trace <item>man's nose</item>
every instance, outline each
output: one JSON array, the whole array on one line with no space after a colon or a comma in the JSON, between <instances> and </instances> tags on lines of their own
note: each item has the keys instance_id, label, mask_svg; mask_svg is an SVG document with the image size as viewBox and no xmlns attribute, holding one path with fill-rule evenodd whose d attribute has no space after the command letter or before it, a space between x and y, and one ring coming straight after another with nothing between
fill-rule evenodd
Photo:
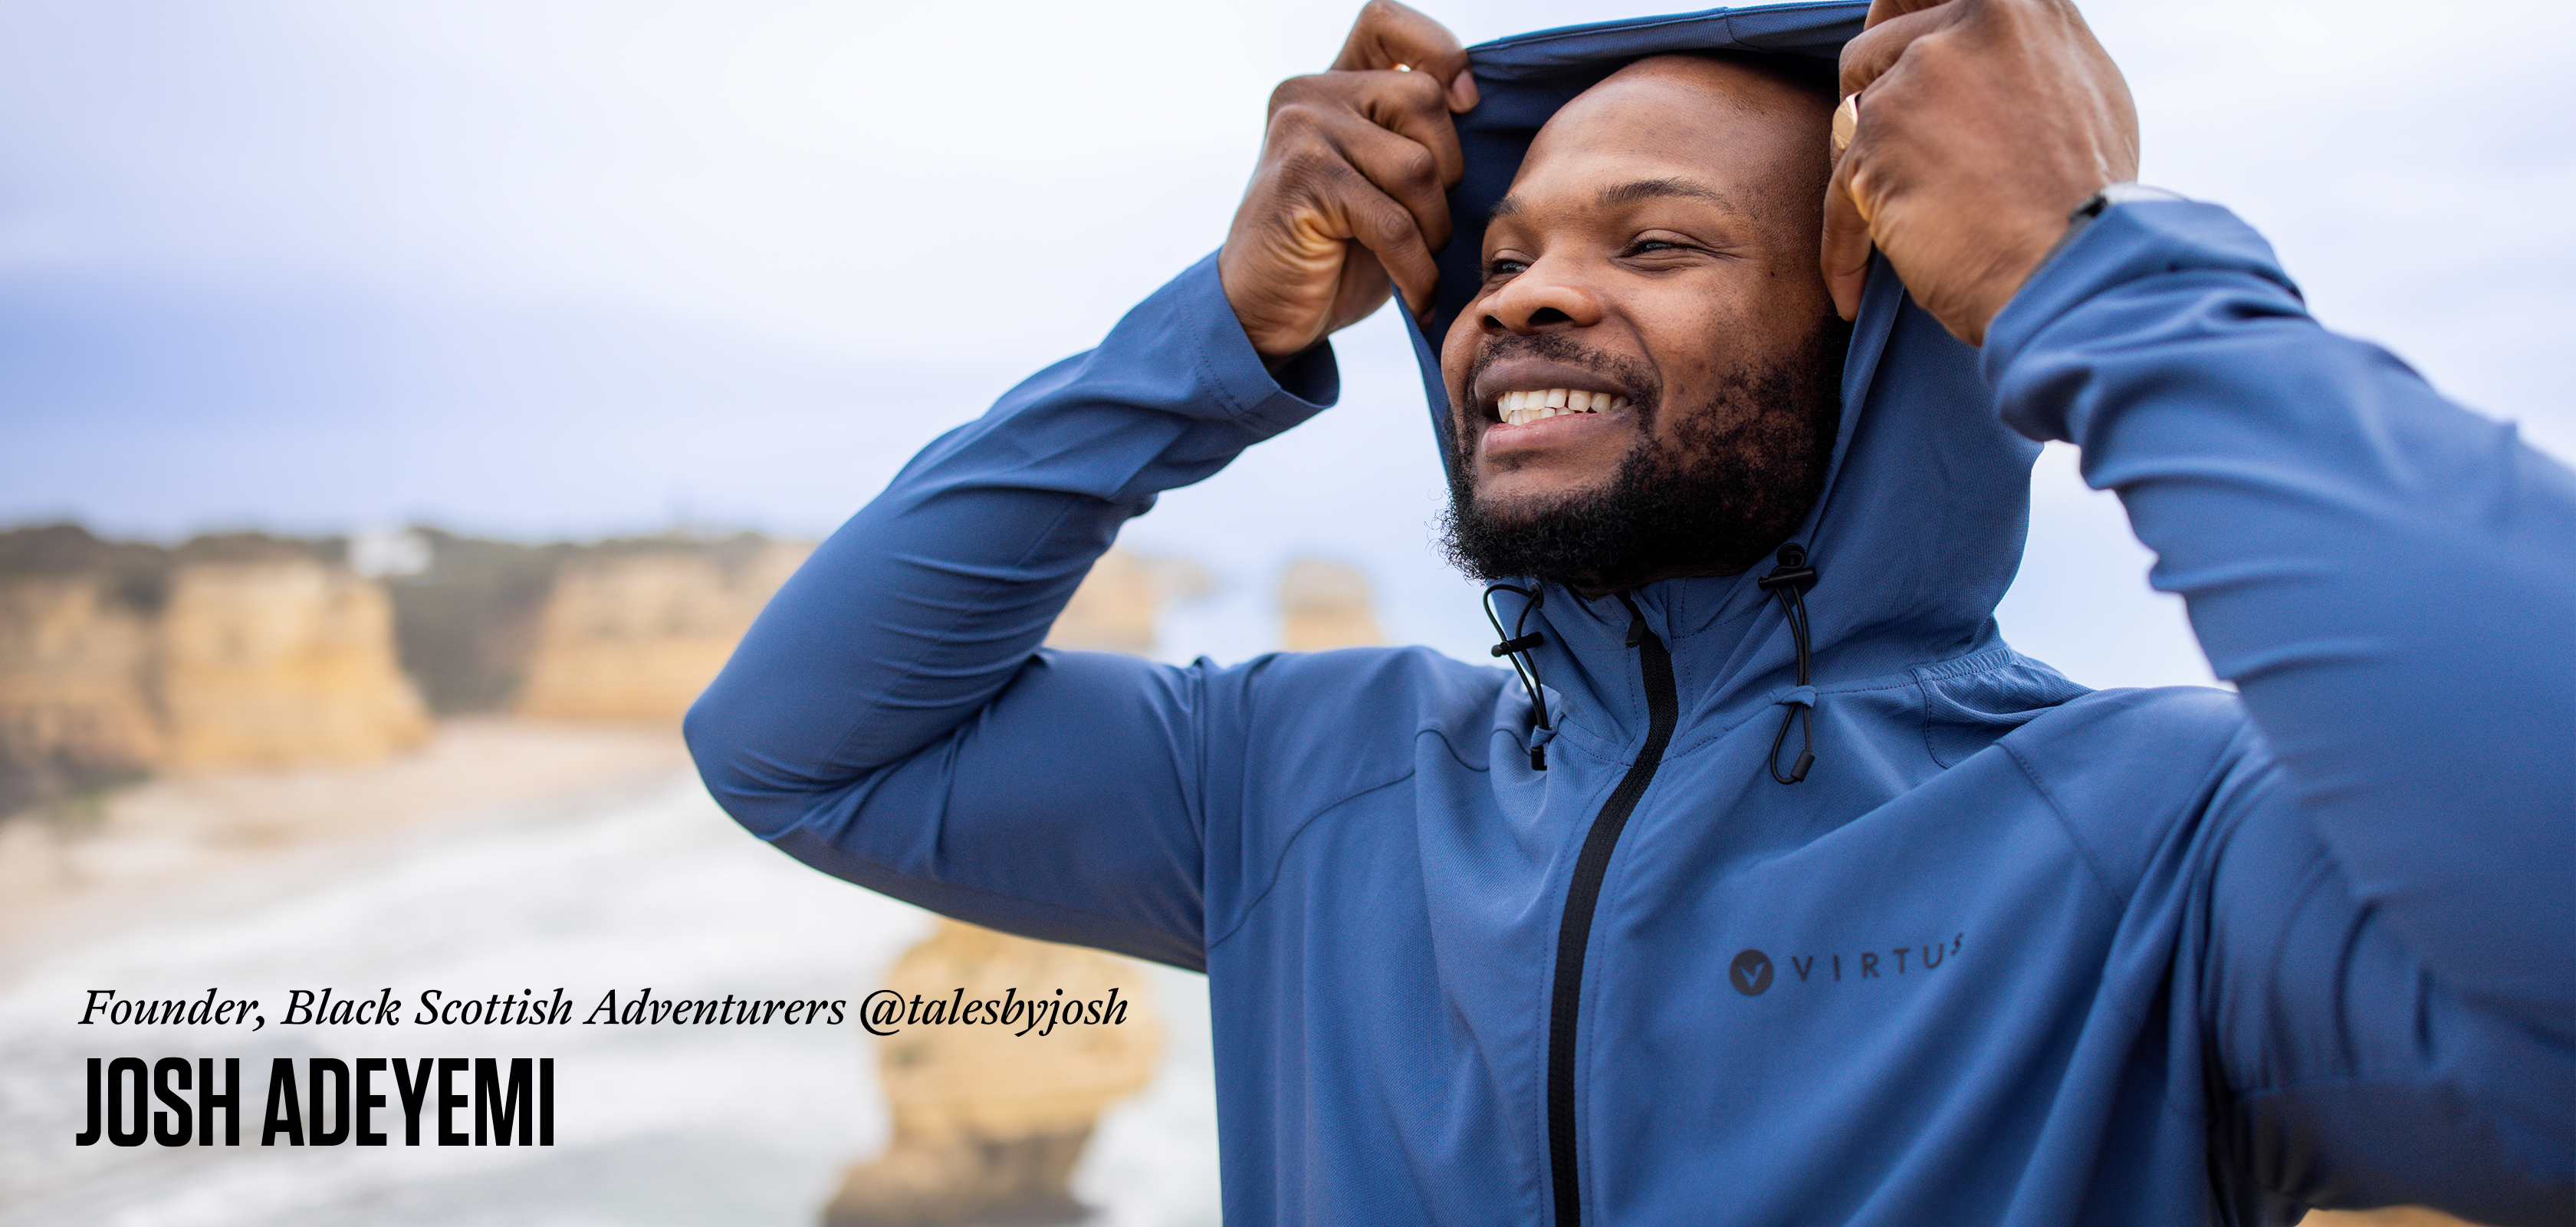
<instances>
[{"instance_id":1,"label":"man's nose","mask_svg":"<svg viewBox=\"0 0 2576 1227\"><path fill-rule=\"evenodd\" d=\"M1542 260L1524 269L1489 297L1483 305L1482 327L1489 333L1507 332L1526 334L1557 328L1581 328L1598 322L1604 313L1598 295L1570 273L1574 271L1561 261Z\"/></svg>"}]
</instances>

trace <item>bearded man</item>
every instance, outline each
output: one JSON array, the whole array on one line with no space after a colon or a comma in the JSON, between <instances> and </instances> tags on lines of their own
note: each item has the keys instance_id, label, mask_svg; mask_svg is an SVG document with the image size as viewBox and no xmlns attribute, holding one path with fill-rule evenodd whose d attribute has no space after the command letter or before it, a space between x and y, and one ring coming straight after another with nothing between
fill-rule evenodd
<instances>
[{"instance_id":1,"label":"bearded man","mask_svg":"<svg viewBox=\"0 0 2576 1227\"><path fill-rule=\"evenodd\" d=\"M820 869L973 922L1206 970L1213 1013L1226 1216L1233 1222L2154 1224L2282 1222L2306 1206L2435 1205L2491 1224L2570 1222L2576 1073L2576 479L2374 349L2320 331L2259 238L2221 209L2135 188L2136 122L2119 74L2064 0L1766 6L1536 34L1461 52L1440 27L1389 2L1368 7L1334 71L1279 87L1260 164L1224 248L1130 312L1099 348L1043 371L920 455L786 586L688 722L709 788L747 828ZM1513 674L1411 648L1175 666L1038 647L1051 621L1124 520L1335 399L1330 333L1379 307L1393 284L1416 330L1453 491L1449 548L1489 591ZM2242 690L2088 691L2006 645L1990 615L2019 562L2030 460L2045 438L2076 443L2091 483L2116 490L2220 673Z\"/></svg>"}]
</instances>

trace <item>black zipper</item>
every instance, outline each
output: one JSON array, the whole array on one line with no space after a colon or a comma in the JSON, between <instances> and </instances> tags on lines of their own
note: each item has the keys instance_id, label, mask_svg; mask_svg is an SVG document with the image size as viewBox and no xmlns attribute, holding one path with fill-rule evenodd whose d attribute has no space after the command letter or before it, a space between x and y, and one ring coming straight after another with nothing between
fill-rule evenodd
<instances>
[{"instance_id":1,"label":"black zipper","mask_svg":"<svg viewBox=\"0 0 2576 1227\"><path fill-rule=\"evenodd\" d=\"M1677 724L1678 704L1672 661L1665 644L1647 628L1643 616L1625 593L1618 595L1632 616L1627 643L1639 649L1642 678L1650 719L1648 735L1635 760L1593 821L1576 862L1561 920L1550 1016L1548 1076L1549 1141L1557 1227L1579 1227L1581 1214L1577 1175L1575 1086L1576 1034L1586 948L1601 884L1621 831L1654 776Z\"/></svg>"}]
</instances>

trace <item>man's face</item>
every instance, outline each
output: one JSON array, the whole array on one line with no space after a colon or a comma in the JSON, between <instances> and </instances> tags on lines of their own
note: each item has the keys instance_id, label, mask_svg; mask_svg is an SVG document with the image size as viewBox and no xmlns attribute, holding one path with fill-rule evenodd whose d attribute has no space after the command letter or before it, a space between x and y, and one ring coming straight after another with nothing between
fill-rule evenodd
<instances>
[{"instance_id":1,"label":"man's face","mask_svg":"<svg viewBox=\"0 0 2576 1227\"><path fill-rule=\"evenodd\" d=\"M1489 578L1528 574L1607 591L1667 576L1740 572L1795 527L1817 494L1831 445L1843 338L1817 265L1829 103L1738 63L1668 56L1633 65L1566 105L1540 133L1483 237L1484 282L1445 340L1442 362L1457 432L1450 549L1465 567Z\"/></svg>"}]
</instances>

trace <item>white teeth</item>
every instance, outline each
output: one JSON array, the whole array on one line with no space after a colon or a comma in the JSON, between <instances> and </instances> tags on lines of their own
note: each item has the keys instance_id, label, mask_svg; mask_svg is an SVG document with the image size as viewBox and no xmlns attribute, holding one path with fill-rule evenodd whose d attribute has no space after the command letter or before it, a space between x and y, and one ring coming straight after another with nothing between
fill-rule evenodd
<instances>
[{"instance_id":1,"label":"white teeth","mask_svg":"<svg viewBox=\"0 0 2576 1227\"><path fill-rule=\"evenodd\" d=\"M1522 425L1567 413L1597 413L1624 408L1630 403L1627 398L1608 393L1559 388L1505 392L1499 396L1496 406L1497 415L1507 424Z\"/></svg>"}]
</instances>

